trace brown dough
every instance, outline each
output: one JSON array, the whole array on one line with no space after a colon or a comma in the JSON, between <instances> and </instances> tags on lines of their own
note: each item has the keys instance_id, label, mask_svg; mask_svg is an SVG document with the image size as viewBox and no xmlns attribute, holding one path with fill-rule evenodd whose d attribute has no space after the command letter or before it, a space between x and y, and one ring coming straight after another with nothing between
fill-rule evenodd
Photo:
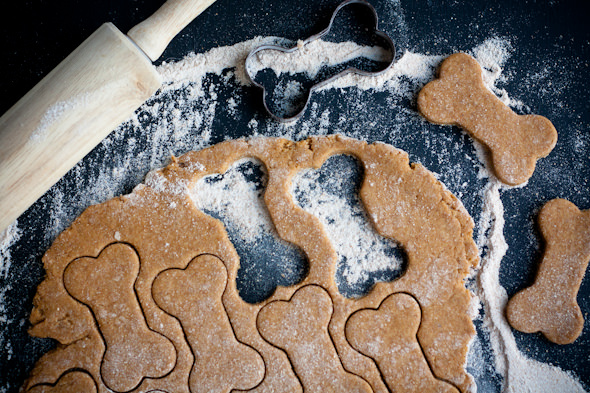
<instances>
[{"instance_id":1,"label":"brown dough","mask_svg":"<svg viewBox=\"0 0 590 393\"><path fill-rule=\"evenodd\" d=\"M418 108L425 118L434 123L458 125L466 130L469 134L489 148L491 152L492 164L498 179L507 184L514 185L524 183L532 176L537 159L547 156L556 144L557 133L553 125L547 118L536 115L517 115L484 86L481 68L475 59L465 53L458 53L450 56L441 64L438 79L427 84L418 95Z\"/></svg>"},{"instance_id":2,"label":"brown dough","mask_svg":"<svg viewBox=\"0 0 590 393\"><path fill-rule=\"evenodd\" d=\"M159 378L173 369L176 358L176 351L171 342L163 336L150 330L146 323L139 303L134 293L133 286L138 274L140 265L138 256L130 246L124 244L116 243L105 248L97 258L83 257L75 260L69 264L64 273L64 285L71 296L90 307L105 341L106 349L101 366L101 375L106 385L113 390L119 392L132 390L146 377ZM119 378L123 374L127 378Z\"/></svg>"},{"instance_id":3,"label":"brown dough","mask_svg":"<svg viewBox=\"0 0 590 393\"><path fill-rule=\"evenodd\" d=\"M84 372L76 371L70 371L61 376L57 382L53 385L49 384L37 385L30 389L29 392L34 393L51 393L55 392L64 393L79 393L83 392L88 393L97 393L96 385L91 376Z\"/></svg>"},{"instance_id":4,"label":"brown dough","mask_svg":"<svg viewBox=\"0 0 590 393\"><path fill-rule=\"evenodd\" d=\"M359 310L352 315L346 325L346 337L354 348L375 360L390 390L396 392L412 392L433 393L440 392L457 393L457 389L450 384L436 379L433 375L423 354L416 336L421 321L421 313L419 305L412 296L402 293L396 293L386 298L377 310Z\"/></svg>"},{"instance_id":5,"label":"brown dough","mask_svg":"<svg viewBox=\"0 0 590 393\"><path fill-rule=\"evenodd\" d=\"M155 280L152 288L154 300L165 311L179 319L195 356L195 361L189 382L191 393L229 392L233 389L246 390L253 388L264 378L264 365L262 357L253 349L237 341L223 306L221 299L227 280L227 273L222 261L211 255L202 255L190 263L186 270L176 269L164 270Z\"/></svg>"},{"instance_id":6,"label":"brown dough","mask_svg":"<svg viewBox=\"0 0 590 393\"><path fill-rule=\"evenodd\" d=\"M345 323L356 310L376 308L392 293L407 292L421 305L422 317L417 337L433 375L465 392L473 382L464 367L469 343L475 332L468 309L472 297L462 282L478 262L478 253L472 238L473 222L458 200L449 192L421 165L409 163L406 153L381 143L371 144L338 136L312 138L298 143L276 138L230 141L174 159L169 166L148 176L145 185L138 186L133 193L88 208L56 240L43 259L47 276L38 289L31 318L33 335L58 339L61 345L38 362L25 385L25 390L39 383L52 383L68 370L86 370L94 379L100 393L109 391L99 372L103 354L110 346L89 307L69 294L64 287L64 269L75 260L96 258L113 243L129 243L139 257L140 268L135 270L134 284L127 283L119 301L127 305L132 297L140 304L145 324L150 330L170 340L176 351L176 364L166 375L147 375L133 391L189 392L189 381L204 381L207 375L192 374L197 361L191 349L195 342L185 330L189 327L204 329L221 326L228 332L228 319L238 343L251 347L263 357L264 379L251 392L303 392L303 381L293 364L304 359L291 359L286 352L264 340L257 328L257 315L268 303L279 301L288 302L301 287L313 285L322 291L320 303L330 298L332 311L327 328L333 347L323 338L326 354L337 355L343 371L365 381L374 392L389 392L375 361L354 349L345 337ZM239 258L221 222L197 210L187 192L202 176L225 172L232 163L244 157L255 157L267 167L268 179L264 199L278 235L301 249L309 261L309 273L303 281L290 287L278 287L270 298L258 304L244 303L235 287ZM376 284L366 296L358 299L346 299L338 291L334 279L337 256L319 220L294 204L290 189L291 178L305 168L319 168L332 154L354 155L366 168L360 197L377 233L398 242L407 254L407 270L398 280ZM224 264L228 279L215 281L227 316L223 323L196 321L189 310L183 310L181 299L163 299L156 278L165 271L191 274L204 259L201 255L214 255ZM118 386L133 386L136 379L122 374ZM101 278L110 267L94 263L95 274ZM211 314L221 317L219 303L208 303L217 310ZM103 280L101 285L121 287L120 283ZM73 276L66 275L69 289L74 286ZM227 370L230 380L236 370ZM90 280L80 277L85 285Z\"/></svg>"},{"instance_id":7,"label":"brown dough","mask_svg":"<svg viewBox=\"0 0 590 393\"><path fill-rule=\"evenodd\" d=\"M584 320L576 298L590 258L590 210L581 211L572 203L563 199L555 199L544 205L539 216L539 224L546 243L545 252L533 285L519 292L511 298L507 306L506 312L509 323L516 329L526 333L541 332L551 341L558 344L568 344L574 342L583 330Z\"/></svg>"},{"instance_id":8,"label":"brown dough","mask_svg":"<svg viewBox=\"0 0 590 393\"><path fill-rule=\"evenodd\" d=\"M371 388L364 380L344 370L327 330L333 310L333 306L330 296L322 287L311 285L299 289L293 296L290 301L275 301L265 306L258 315L258 328L262 336L272 344L286 351L297 374L301 380L305 391L314 392L325 392L329 391L371 393Z\"/></svg>"}]
</instances>

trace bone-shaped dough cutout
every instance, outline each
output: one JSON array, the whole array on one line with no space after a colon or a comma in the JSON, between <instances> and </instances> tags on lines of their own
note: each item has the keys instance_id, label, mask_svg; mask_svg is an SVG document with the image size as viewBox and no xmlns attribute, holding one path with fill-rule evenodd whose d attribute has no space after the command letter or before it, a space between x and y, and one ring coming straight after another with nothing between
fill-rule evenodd
<instances>
[{"instance_id":1,"label":"bone-shaped dough cutout","mask_svg":"<svg viewBox=\"0 0 590 393\"><path fill-rule=\"evenodd\" d=\"M345 334L352 347L363 354L375 360L389 389L396 392L450 392L459 393L453 385L435 378L424 356L416 335L421 321L421 312L419 304L412 296L402 293L389 295L377 309L363 309L354 313L346 323Z\"/></svg>"},{"instance_id":2,"label":"bone-shaped dough cutout","mask_svg":"<svg viewBox=\"0 0 590 393\"><path fill-rule=\"evenodd\" d=\"M489 148L491 152L492 164L497 177L506 184L513 185L524 183L532 176L537 160L548 155L556 144L557 133L553 125L547 118L537 115L518 115L486 88L483 82L481 67L475 59L465 53L458 53L450 56L440 65L439 78L427 84L418 94L418 109L426 119L434 123L458 125L466 130L469 134Z\"/></svg>"},{"instance_id":3,"label":"bone-shaped dough cutout","mask_svg":"<svg viewBox=\"0 0 590 393\"><path fill-rule=\"evenodd\" d=\"M82 392L87 393L93 393L97 392L96 384L90 375L85 372L79 371L68 371L61 376L55 384L44 384L36 385L27 391L29 393L50 393L54 392L65 393L78 393Z\"/></svg>"},{"instance_id":4,"label":"bone-shaped dough cutout","mask_svg":"<svg viewBox=\"0 0 590 393\"><path fill-rule=\"evenodd\" d=\"M92 311L106 345L100 370L102 378L106 386L115 391L122 392L130 391L139 385L144 378L159 378L164 376L174 368L176 361L176 350L171 341L149 328L134 289L134 284L139 272L140 261L134 249L128 245L121 243L116 243L106 247L97 258L83 257L71 262L64 272L64 285L71 296L88 306Z\"/></svg>"},{"instance_id":5,"label":"bone-shaped dough cutout","mask_svg":"<svg viewBox=\"0 0 590 393\"><path fill-rule=\"evenodd\" d=\"M259 313L257 319L257 326L264 339L286 352L292 365L306 392L373 392L368 383L359 377L346 371L341 362L328 331L328 327L333 311L333 304L330 296L326 290L316 285L309 285L301 288L293 295L290 301L274 301L265 306Z\"/></svg>"},{"instance_id":6,"label":"bone-shaped dough cutout","mask_svg":"<svg viewBox=\"0 0 590 393\"><path fill-rule=\"evenodd\" d=\"M227 284L227 271L222 261L211 255L203 255L194 259L185 270L179 269L169 269L159 274L154 281L152 288L153 297L158 306L180 321L195 358L189 381L189 385L191 393L204 392L229 392L233 389L246 390L253 388L262 381L265 371L264 361L257 351L237 340L222 302L222 296Z\"/></svg>"},{"instance_id":7,"label":"bone-shaped dough cutout","mask_svg":"<svg viewBox=\"0 0 590 393\"><path fill-rule=\"evenodd\" d=\"M563 199L556 199L547 203L542 209L539 216L539 226L546 241L545 252L533 285L519 292L511 298L507 306L506 312L509 323L516 329L526 333L541 332L551 341L558 344L569 344L576 340L582 332L584 319L576 298L590 258L590 210L581 211L572 203Z\"/></svg>"}]
</instances>

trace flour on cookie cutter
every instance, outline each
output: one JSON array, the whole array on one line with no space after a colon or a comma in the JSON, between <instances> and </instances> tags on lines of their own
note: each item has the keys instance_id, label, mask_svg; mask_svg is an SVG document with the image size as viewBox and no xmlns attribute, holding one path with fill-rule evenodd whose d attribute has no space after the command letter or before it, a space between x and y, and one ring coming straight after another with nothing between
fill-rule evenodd
<instances>
[{"instance_id":1,"label":"flour on cookie cutter","mask_svg":"<svg viewBox=\"0 0 590 393\"><path fill-rule=\"evenodd\" d=\"M312 93L323 86L336 79L350 73L353 73L364 76L376 76L383 73L393 65L395 57L395 46L391 38L385 32L378 30L378 16L374 7L367 0L346 0L338 5L333 14L327 27L320 32L302 41L299 41L297 45L291 48L287 48L277 45L264 45L254 48L248 55L245 61L245 68L246 74L251 82L263 91L263 104L266 111L271 117L280 122L288 122L293 121L300 117L305 110L309 102ZM349 67L311 86L304 103L299 110L299 111L292 115L283 116L273 113L267 104L267 90L263 85L255 81L256 73L252 74L251 69L248 65L251 59L260 52L268 50L275 50L287 54L296 52L312 42L322 38L330 33L330 31L339 12L345 7L354 4L362 5L369 9L374 20L370 33L375 35L384 41L387 47L390 52L390 56L384 61L388 64L382 69L377 71L366 71L353 67Z\"/></svg>"}]
</instances>

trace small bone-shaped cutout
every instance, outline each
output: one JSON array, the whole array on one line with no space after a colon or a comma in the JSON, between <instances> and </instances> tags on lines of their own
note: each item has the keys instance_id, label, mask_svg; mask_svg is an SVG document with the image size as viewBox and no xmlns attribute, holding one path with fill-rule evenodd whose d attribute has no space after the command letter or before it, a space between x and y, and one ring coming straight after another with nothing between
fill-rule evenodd
<instances>
[{"instance_id":1,"label":"small bone-shaped cutout","mask_svg":"<svg viewBox=\"0 0 590 393\"><path fill-rule=\"evenodd\" d=\"M506 184L514 185L525 183L533 174L537 159L547 156L556 144L557 133L553 125L547 118L536 115L517 115L484 86L481 68L476 60L467 54L457 53L448 57L441 65L438 79L427 84L418 94L418 109L429 121L440 124L452 124L460 126L490 149L493 167L497 177Z\"/></svg>"},{"instance_id":2,"label":"small bone-shaped cutout","mask_svg":"<svg viewBox=\"0 0 590 393\"><path fill-rule=\"evenodd\" d=\"M299 289L293 296L290 301L277 301L270 303L263 308L258 315L257 323L259 331L265 340L285 351L304 387L304 391L311 392L372 392L368 383L356 375L349 373L344 369L328 332L328 327L333 311L333 306L331 298L327 291L318 286L310 285Z\"/></svg>"},{"instance_id":3,"label":"small bone-shaped cutout","mask_svg":"<svg viewBox=\"0 0 590 393\"><path fill-rule=\"evenodd\" d=\"M138 386L144 377L155 378L162 377L172 370L176 362L176 350L172 343L165 337L149 329L134 290L134 284L139 272L140 262L135 250L126 244L118 243L106 247L97 258L87 257L76 259L68 265L64 273L64 284L71 296L90 307L96 320L100 331L105 340L106 348L101 366L101 375L104 382L110 389L119 392L129 391Z\"/></svg>"},{"instance_id":4,"label":"small bone-shaped cutout","mask_svg":"<svg viewBox=\"0 0 590 393\"><path fill-rule=\"evenodd\" d=\"M590 210L581 211L571 202L561 199L556 199L547 203L542 209L539 216L539 224L547 246L533 285L517 293L508 303L506 312L509 323L516 329L526 333L541 332L551 341L558 344L569 344L576 340L583 330L584 319L576 300L577 294L590 258Z\"/></svg>"},{"instance_id":5,"label":"small bone-shaped cutout","mask_svg":"<svg viewBox=\"0 0 590 393\"><path fill-rule=\"evenodd\" d=\"M229 392L233 389L246 390L253 388L263 379L265 370L263 359L257 351L250 347L237 341L221 299L227 283L227 271L222 261L211 255L203 255L194 259L185 270L177 269L169 269L159 274L152 287L153 298L159 307L179 320L195 357L195 362L190 375L189 384L191 393L204 392Z\"/></svg>"},{"instance_id":6,"label":"small bone-shaped cutout","mask_svg":"<svg viewBox=\"0 0 590 393\"><path fill-rule=\"evenodd\" d=\"M346 323L345 334L352 347L367 356L375 360L389 389L396 392L458 392L454 386L446 382L439 380L434 377L421 349L416 335L421 321L421 312L418 302L408 294L399 293L391 295L385 299L377 310L369 309L360 310L353 314Z\"/></svg>"},{"instance_id":7,"label":"small bone-shaped cutout","mask_svg":"<svg viewBox=\"0 0 590 393\"><path fill-rule=\"evenodd\" d=\"M27 391L29 393L53 393L51 392L60 393L92 393L97 392L97 390L95 382L90 375L85 372L77 371L69 371L62 375L55 384L44 384L36 385Z\"/></svg>"}]
</instances>

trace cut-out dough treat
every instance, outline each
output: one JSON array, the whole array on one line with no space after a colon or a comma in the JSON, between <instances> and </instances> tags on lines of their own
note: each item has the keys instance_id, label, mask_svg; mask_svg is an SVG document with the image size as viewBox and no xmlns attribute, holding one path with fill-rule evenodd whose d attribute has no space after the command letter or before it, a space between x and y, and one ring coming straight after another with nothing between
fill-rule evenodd
<instances>
[{"instance_id":1,"label":"cut-out dough treat","mask_svg":"<svg viewBox=\"0 0 590 393\"><path fill-rule=\"evenodd\" d=\"M261 381L264 375L264 363L260 355L253 349L237 341L220 298L226 286L227 278L226 268L220 260L210 255L204 255L191 262L186 270L174 269L166 270L154 280L153 291L154 300L165 311L179 319L193 352L196 356L194 367L191 373L189 382L191 393L204 392L229 392L233 389L246 390L253 388Z\"/></svg>"},{"instance_id":2,"label":"cut-out dough treat","mask_svg":"<svg viewBox=\"0 0 590 393\"><path fill-rule=\"evenodd\" d=\"M298 290L290 301L277 301L269 304L262 309L258 316L258 328L263 337L272 344L286 351L297 374L301 380L305 391L314 392L349 392L368 393L372 392L371 388L364 380L346 371L342 365L328 331L328 327L333 310L332 302L329 294L323 289L317 286L307 286Z\"/></svg>"},{"instance_id":3,"label":"cut-out dough treat","mask_svg":"<svg viewBox=\"0 0 590 393\"><path fill-rule=\"evenodd\" d=\"M112 244L104 249L98 258L86 257L80 258L70 263L64 273L64 284L69 293L75 298L91 308L105 340L106 348L101 366L101 375L107 386L114 391L121 392L129 391L138 385L144 377L161 377L173 369L176 358L175 348L167 338L149 329L139 303L135 295L133 287L138 274L140 265L138 257L134 250L126 244ZM124 379L120 378L121 374L126 375Z\"/></svg>"},{"instance_id":4,"label":"cut-out dough treat","mask_svg":"<svg viewBox=\"0 0 590 393\"><path fill-rule=\"evenodd\" d=\"M469 315L471 296L463 281L478 262L478 253L472 238L473 222L459 201L421 165L409 163L407 154L383 143L372 144L338 136L325 136L297 142L276 138L229 141L174 159L168 167L151 173L132 193L86 209L55 241L43 258L47 276L38 288L31 317L33 335L57 339L61 344L37 361L22 391L51 386L73 369L93 378L98 392L116 391L193 393L203 391L297 392L330 391L390 392L387 384L405 387L408 377L419 386L457 387L463 393L472 387L472 379L464 368L469 344L476 331ZM354 300L341 295L334 280L338 256L320 220L296 205L290 191L292 178L302 170L319 167L334 154L353 154L364 167L364 179L358 196L378 234L397 241L407 257L405 274L393 281L377 283L366 296ZM229 166L245 157L257 159L265 166L268 178L263 198L278 237L299 248L309 264L307 277L289 287L278 286L268 299L249 305L239 296L236 280L241 261L222 222L198 210L189 193L205 176L225 173ZM354 348L344 334L349 317L378 309L388 295L405 292L416 302L400 313L411 317L391 322L403 342L411 332L407 371L402 377L383 364L387 349L368 351L357 337Z\"/></svg>"},{"instance_id":5,"label":"cut-out dough treat","mask_svg":"<svg viewBox=\"0 0 590 393\"><path fill-rule=\"evenodd\" d=\"M490 150L493 168L498 179L507 184L514 185L524 183L532 176L537 160L548 155L556 144L557 133L553 125L547 118L537 115L518 115L486 88L483 82L481 67L473 57L463 53L458 53L450 56L442 62L439 72L439 78L427 84L418 95L418 109L426 119L434 123L458 125L483 144Z\"/></svg>"},{"instance_id":6,"label":"cut-out dough treat","mask_svg":"<svg viewBox=\"0 0 590 393\"><path fill-rule=\"evenodd\" d=\"M508 320L515 329L526 333L541 332L551 341L558 344L569 344L576 340L583 330L584 319L577 302L576 297L590 259L590 210L581 211L572 203L563 199L556 199L547 203L542 209L539 216L539 224L546 243L543 257L533 285L519 292L510 299L506 311Z\"/></svg>"},{"instance_id":7,"label":"cut-out dough treat","mask_svg":"<svg viewBox=\"0 0 590 393\"><path fill-rule=\"evenodd\" d=\"M457 389L450 384L436 379L433 375L423 354L416 336L421 321L421 313L419 305L414 298L406 294L394 294L387 297L377 310L359 310L351 316L346 325L346 337L354 348L375 360L390 390L396 392L413 392L430 393L441 392L457 393Z\"/></svg>"}]
</instances>

